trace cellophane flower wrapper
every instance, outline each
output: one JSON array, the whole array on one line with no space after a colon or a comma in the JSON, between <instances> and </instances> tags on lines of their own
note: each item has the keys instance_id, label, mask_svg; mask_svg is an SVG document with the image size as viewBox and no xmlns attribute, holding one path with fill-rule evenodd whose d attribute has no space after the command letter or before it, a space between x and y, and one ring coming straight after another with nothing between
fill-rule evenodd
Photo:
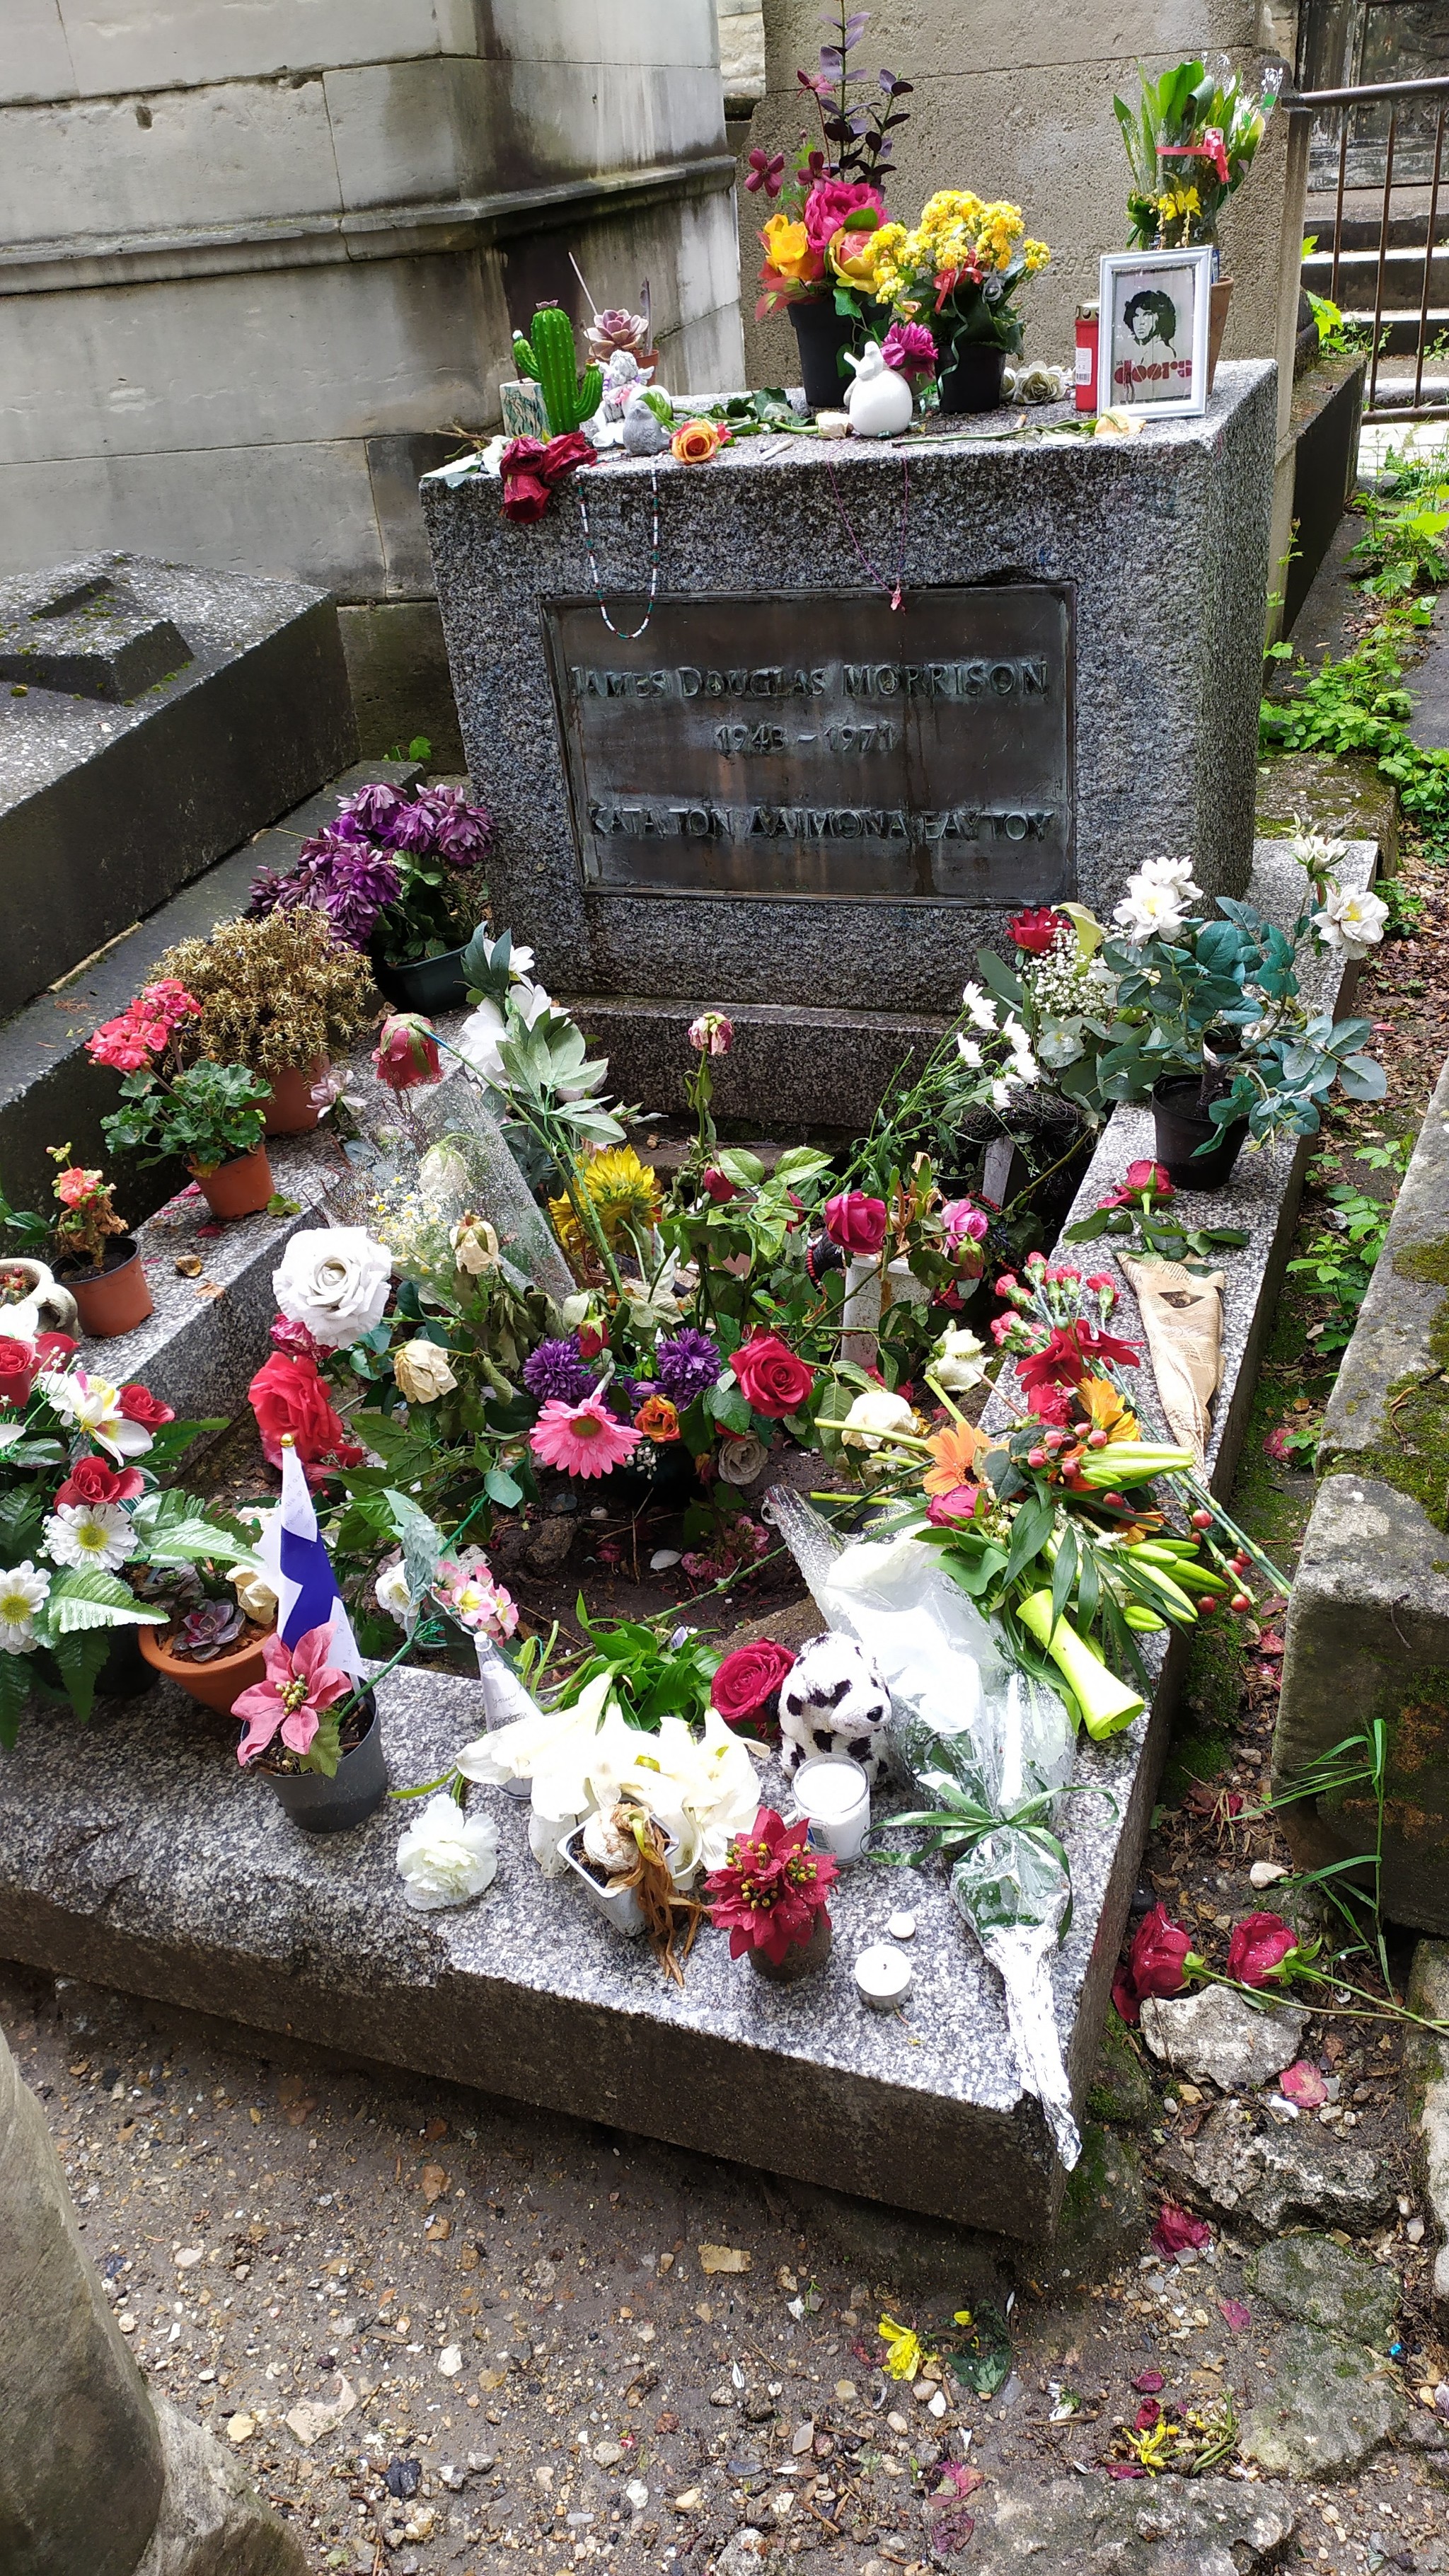
<instances>
[{"instance_id":1,"label":"cellophane flower wrapper","mask_svg":"<svg viewBox=\"0 0 1449 2576\"><path fill-rule=\"evenodd\" d=\"M872 1653L892 1694L894 1747L922 1807L942 1807L953 1792L1004 1818L1035 1797L1056 1798L1074 1770L1074 1729L1058 1694L1008 1662L997 1631L946 1573L934 1551L909 1535L843 1544L805 1501L778 1488L767 1507L826 1621ZM1064 1865L1024 1830L1005 1821L952 1865L951 1898L1003 1980L1008 2023L1022 2081L1037 2095L1063 2162L1070 2170L1081 2153L1056 2023L1051 1968L1071 1903L1070 1875Z\"/></svg>"}]
</instances>

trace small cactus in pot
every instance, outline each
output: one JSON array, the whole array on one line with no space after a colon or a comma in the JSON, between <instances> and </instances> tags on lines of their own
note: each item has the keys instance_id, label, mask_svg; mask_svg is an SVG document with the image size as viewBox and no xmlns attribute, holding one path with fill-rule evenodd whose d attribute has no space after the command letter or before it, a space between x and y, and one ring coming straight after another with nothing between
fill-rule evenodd
<instances>
[{"instance_id":1,"label":"small cactus in pot","mask_svg":"<svg viewBox=\"0 0 1449 2576\"><path fill-rule=\"evenodd\" d=\"M563 310L555 305L537 309L530 338L516 332L512 345L520 376L537 381L541 386L550 426L555 436L570 433L598 410L602 397L602 371L595 363L578 376L573 326Z\"/></svg>"}]
</instances>

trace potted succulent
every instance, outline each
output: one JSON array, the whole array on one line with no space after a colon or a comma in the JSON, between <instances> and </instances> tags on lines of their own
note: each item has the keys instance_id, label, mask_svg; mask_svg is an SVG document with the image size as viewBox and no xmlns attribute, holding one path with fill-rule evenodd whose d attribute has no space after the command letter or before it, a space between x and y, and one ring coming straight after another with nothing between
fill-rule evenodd
<instances>
[{"instance_id":1,"label":"potted succulent","mask_svg":"<svg viewBox=\"0 0 1449 2576\"><path fill-rule=\"evenodd\" d=\"M192 1698L223 1717L230 1714L239 1693L265 1678L264 1641L275 1625L276 1599L265 1579L239 1569L227 1584L210 1568L194 1567L146 1589L146 1597L170 1609L169 1625L140 1632L140 1654L158 1676L174 1682Z\"/></svg>"},{"instance_id":2,"label":"potted succulent","mask_svg":"<svg viewBox=\"0 0 1449 2576\"><path fill-rule=\"evenodd\" d=\"M762 1805L749 1833L733 1837L725 1865L705 1880L712 1924L729 1932L731 1957L747 1956L756 1973L776 1983L791 1983L827 1964L833 1935L826 1897L839 1868L831 1854L810 1848L808 1820L788 1827L777 1812Z\"/></svg>"},{"instance_id":3,"label":"potted succulent","mask_svg":"<svg viewBox=\"0 0 1449 2576\"><path fill-rule=\"evenodd\" d=\"M882 69L869 106L851 95L867 75L850 70L848 60L869 21L865 13L850 14L841 0L837 40L821 48L819 72L798 74L800 84L816 101L822 135L818 147L803 138L787 177L785 156L752 151L746 189L778 203L758 236L765 254L757 319L783 307L796 330L806 402L815 410L841 407L846 384L846 352L861 352L880 291L876 275L877 246L889 230L898 240L900 227L887 228L882 188L890 173L894 130L906 122L908 112L896 104L912 86Z\"/></svg>"},{"instance_id":4,"label":"potted succulent","mask_svg":"<svg viewBox=\"0 0 1449 2576\"><path fill-rule=\"evenodd\" d=\"M357 1826L376 1810L388 1790L388 1778L374 1694L329 1661L331 1622L307 1630L291 1648L276 1631L263 1641L264 1677L236 1697L232 1712L247 1722L237 1757L242 1766L255 1765L279 1803L303 1831L327 1834Z\"/></svg>"},{"instance_id":5,"label":"potted succulent","mask_svg":"<svg viewBox=\"0 0 1449 2576\"><path fill-rule=\"evenodd\" d=\"M300 906L323 912L338 939L370 957L378 988L396 1007L427 1014L463 1005L467 996L461 954L480 916L488 892L482 869L494 837L491 814L452 788L425 789L411 798L381 781L341 800L337 822L303 845L297 869L286 877L267 871L255 881L248 913L255 919Z\"/></svg>"},{"instance_id":6,"label":"potted succulent","mask_svg":"<svg viewBox=\"0 0 1449 2576\"><path fill-rule=\"evenodd\" d=\"M224 921L207 938L187 941L168 951L160 961L161 974L179 983L198 1005L197 1015L181 1021L172 1043L177 1062L188 1066L199 1059L242 1064L268 1080L264 1134L289 1135L313 1130L324 1113L330 1059L350 1046L378 1011L367 959L338 936L325 913L297 904L265 916Z\"/></svg>"},{"instance_id":7,"label":"potted succulent","mask_svg":"<svg viewBox=\"0 0 1449 2576\"><path fill-rule=\"evenodd\" d=\"M1353 1100L1368 1102L1384 1097L1386 1075L1363 1050L1372 1023L1305 1010L1295 963L1303 946L1344 908L1325 872L1330 852L1309 873L1309 900L1290 929L1269 922L1246 904L1219 897L1214 918L1197 917L1191 907L1205 901L1187 859L1149 861L1131 880L1114 916L1124 934L1104 947L1105 966L1118 978L1113 1025L1096 1063L1103 1100L1153 1100L1157 1158L1177 1188L1213 1189L1226 1183L1244 1141L1317 1132L1322 1104L1336 1083ZM1356 898L1361 954L1381 933L1385 909L1375 897Z\"/></svg>"},{"instance_id":8,"label":"potted succulent","mask_svg":"<svg viewBox=\"0 0 1449 2576\"><path fill-rule=\"evenodd\" d=\"M62 1257L60 1274L73 1297L83 1331L94 1339L113 1338L136 1328L153 1313L153 1304L137 1243L114 1208L112 1191L100 1170L71 1164L69 1144L48 1150L60 1168L53 1186L61 1211L54 1228Z\"/></svg>"}]
</instances>

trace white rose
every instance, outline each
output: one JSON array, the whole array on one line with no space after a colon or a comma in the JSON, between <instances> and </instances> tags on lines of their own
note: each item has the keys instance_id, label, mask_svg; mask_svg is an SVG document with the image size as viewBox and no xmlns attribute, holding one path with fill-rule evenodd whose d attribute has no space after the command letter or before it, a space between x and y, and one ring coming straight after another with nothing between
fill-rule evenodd
<instances>
[{"instance_id":1,"label":"white rose","mask_svg":"<svg viewBox=\"0 0 1449 2576\"><path fill-rule=\"evenodd\" d=\"M441 1791L431 1797L421 1814L402 1834L397 1851L397 1867L404 1881L405 1902L416 1910L432 1911L464 1903L485 1891L497 1874L497 1826L489 1816L466 1817L450 1794Z\"/></svg>"},{"instance_id":2,"label":"white rose","mask_svg":"<svg viewBox=\"0 0 1449 2576\"><path fill-rule=\"evenodd\" d=\"M964 1392L976 1386L985 1376L988 1354L982 1341L966 1327L950 1327L935 1346L931 1374L940 1386L950 1393Z\"/></svg>"},{"instance_id":3,"label":"white rose","mask_svg":"<svg viewBox=\"0 0 1449 2576\"><path fill-rule=\"evenodd\" d=\"M1355 892L1333 884L1326 889L1324 907L1313 915L1313 925L1327 948L1348 958L1360 960L1382 941L1389 907L1371 891Z\"/></svg>"},{"instance_id":4,"label":"white rose","mask_svg":"<svg viewBox=\"0 0 1449 2576\"><path fill-rule=\"evenodd\" d=\"M480 1216L469 1214L451 1228L450 1238L458 1270L475 1277L499 1266L500 1250L497 1233L493 1226Z\"/></svg>"},{"instance_id":5,"label":"white rose","mask_svg":"<svg viewBox=\"0 0 1449 2576\"><path fill-rule=\"evenodd\" d=\"M764 1470L768 1457L767 1443L753 1433L726 1438L722 1441L717 1460L718 1474L725 1483L739 1487L752 1484Z\"/></svg>"},{"instance_id":6,"label":"white rose","mask_svg":"<svg viewBox=\"0 0 1449 2576\"><path fill-rule=\"evenodd\" d=\"M874 1452L894 1433L913 1435L916 1429L915 1417L909 1404L900 1396L880 1388L872 1388L856 1397L842 1427L842 1444Z\"/></svg>"},{"instance_id":7,"label":"white rose","mask_svg":"<svg viewBox=\"0 0 1449 2576\"><path fill-rule=\"evenodd\" d=\"M373 1588L378 1606L400 1624L409 1625L415 1613L405 1567L401 1560L382 1569Z\"/></svg>"},{"instance_id":8,"label":"white rose","mask_svg":"<svg viewBox=\"0 0 1449 2576\"><path fill-rule=\"evenodd\" d=\"M391 1284L391 1255L361 1227L306 1229L291 1238L271 1282L281 1315L306 1327L318 1342L328 1347L346 1347L356 1342L381 1320Z\"/></svg>"},{"instance_id":9,"label":"white rose","mask_svg":"<svg viewBox=\"0 0 1449 2576\"><path fill-rule=\"evenodd\" d=\"M443 1349L432 1341L421 1339L408 1342L393 1354L393 1369L396 1382L408 1404L429 1404L455 1389L457 1381Z\"/></svg>"}]
</instances>

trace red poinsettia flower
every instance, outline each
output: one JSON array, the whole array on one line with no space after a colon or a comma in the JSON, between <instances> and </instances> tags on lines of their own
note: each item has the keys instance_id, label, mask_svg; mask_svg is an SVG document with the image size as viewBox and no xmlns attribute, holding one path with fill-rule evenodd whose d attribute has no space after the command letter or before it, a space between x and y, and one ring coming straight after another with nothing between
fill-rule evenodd
<instances>
[{"instance_id":1,"label":"red poinsettia flower","mask_svg":"<svg viewBox=\"0 0 1449 2576\"><path fill-rule=\"evenodd\" d=\"M809 1820L787 1827L777 1812L761 1806L750 1833L733 1838L726 1867L711 1874L706 1882L712 1924L729 1932L731 1956L737 1958L756 1947L777 1967L791 1948L809 1942L821 1912L829 1919L825 1898L839 1866L831 1855L808 1848Z\"/></svg>"}]
</instances>

